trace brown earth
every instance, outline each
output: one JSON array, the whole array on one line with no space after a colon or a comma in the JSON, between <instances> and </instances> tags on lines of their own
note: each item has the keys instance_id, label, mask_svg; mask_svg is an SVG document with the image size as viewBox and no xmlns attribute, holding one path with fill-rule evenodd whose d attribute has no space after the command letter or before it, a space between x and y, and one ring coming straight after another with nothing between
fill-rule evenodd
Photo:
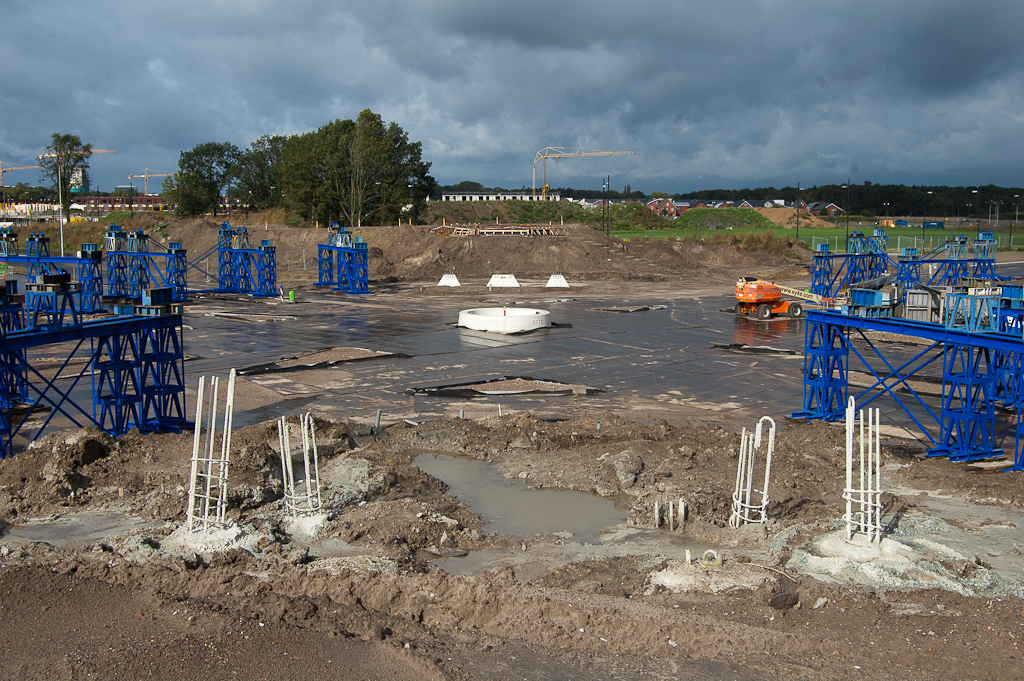
<instances>
[{"instance_id":1,"label":"brown earth","mask_svg":"<svg viewBox=\"0 0 1024 681\"><path fill-rule=\"evenodd\" d=\"M631 421L615 413L598 412L559 422L522 414L473 420L450 419L392 425L375 434L366 424L317 421L325 516L312 531L291 521L284 510L277 428L272 421L240 429L233 435L227 518L245 539L214 547L183 544L193 435L134 433L115 439L93 429L51 434L0 463L0 675L6 678L113 678L164 677L340 679L753 679L1018 678L1024 618L1019 564L1024 498L1020 474L970 472L945 460L927 459L919 443L887 435L883 438L884 514L893 523L891 537L923 553L913 564L869 578L852 568L830 579L815 562L832 560L816 540L838 529L845 450L843 429L830 424L789 422L777 440L767 525L728 528L741 435L719 424ZM738 270L783 279L801 274L799 261L686 242L620 245L572 224L558 237L439 237L420 227L366 228L373 279L397 283L397 295L420 295L412 284L435 281L448 270L470 279L501 271L537 278L556 272L588 281L670 281L733 282ZM571 536L486 533L483 520L412 462L425 452L492 462L508 478L537 488L585 491L614 501L628 516L599 546L582 545ZM98 523L134 523L111 536L90 541L20 539L25 531L86 517ZM268 226L279 250L315 249L322 231ZM167 229L168 240L214 244L216 224L198 221ZM653 529L653 506L685 498L687 513L681 527ZM506 556L494 566L455 575L436 556ZM944 533L992 542L957 554L936 547ZM296 365L359 357L358 351L339 350L284 361ZM936 504L963 505L961 521L942 524L932 516ZM316 269L280 272L284 282L308 283ZM683 549L692 549L697 560L687 566ZM916 538L917 526L935 530Z\"/></svg>"},{"instance_id":2,"label":"brown earth","mask_svg":"<svg viewBox=\"0 0 1024 681\"><path fill-rule=\"evenodd\" d=\"M777 208L755 208L756 211L773 222L783 227L790 228L796 228L798 220L801 227L813 228L820 227L832 227L833 225L829 222L821 219L805 210L800 210L798 219L797 213L792 209L779 207Z\"/></svg>"}]
</instances>

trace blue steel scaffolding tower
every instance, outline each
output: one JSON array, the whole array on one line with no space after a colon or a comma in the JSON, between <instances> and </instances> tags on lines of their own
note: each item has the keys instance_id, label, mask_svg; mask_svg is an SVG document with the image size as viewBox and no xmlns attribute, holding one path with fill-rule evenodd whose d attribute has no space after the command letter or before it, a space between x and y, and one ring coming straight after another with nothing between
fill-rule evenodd
<instances>
[{"instance_id":1,"label":"blue steel scaffolding tower","mask_svg":"<svg viewBox=\"0 0 1024 681\"><path fill-rule=\"evenodd\" d=\"M91 423L117 436L135 427L143 432L177 430L189 426L186 416L181 306L165 305L139 306L147 316L122 315L85 322L76 307L77 292L68 275L39 275L27 285L24 298L16 294L16 282L6 281L0 304L0 442L0 458L13 452L14 439L26 424L34 405L48 405L52 410L30 438L38 437L59 413L79 428ZM66 357L54 374L44 375L28 361L28 351L53 345L60 346ZM86 367L76 373L63 373L79 353L88 359ZM171 296L169 289L145 291L144 300ZM74 344L69 354L67 344ZM19 409L25 412L17 419Z\"/></svg>"},{"instance_id":2,"label":"blue steel scaffolding tower","mask_svg":"<svg viewBox=\"0 0 1024 681\"><path fill-rule=\"evenodd\" d=\"M327 286L336 291L357 295L370 294L368 283L368 252L367 245L361 237L353 237L348 228L336 224L328 230L328 244L318 244L318 286Z\"/></svg>"},{"instance_id":3,"label":"blue steel scaffolding tower","mask_svg":"<svg viewBox=\"0 0 1024 681\"><path fill-rule=\"evenodd\" d=\"M33 233L26 239L24 255L19 252L18 234L7 228L0 228L0 261L9 265L24 265L27 277L35 277L39 275L56 275L64 273L74 273L79 281L77 309L83 313L102 312L103 281L101 268L102 256L95 244L83 244L81 250L74 256L56 256L50 254L49 238L41 233Z\"/></svg>"},{"instance_id":4,"label":"blue steel scaffolding tower","mask_svg":"<svg viewBox=\"0 0 1024 681\"><path fill-rule=\"evenodd\" d=\"M948 237L944 243L929 253L920 256L917 249L904 248L894 261L888 254L888 239L883 228L876 228L873 236L869 237L857 232L850 233L849 253L834 253L824 244L813 254L811 291L825 298L832 298L857 284L880 277L887 273L895 274L898 283L908 285L920 282L932 286L944 286L966 277L990 279L995 277L995 262L997 243L990 232L980 232L972 245L964 235Z\"/></svg>"},{"instance_id":5,"label":"blue steel scaffolding tower","mask_svg":"<svg viewBox=\"0 0 1024 681\"><path fill-rule=\"evenodd\" d=\"M187 265L186 254L180 243L174 242L165 247L148 237L143 230L123 231L119 225L111 224L105 235L107 276L107 296L120 299L140 299L147 288L155 287L171 289L173 302L185 302L187 298L186 279L185 274ZM149 250L152 245L160 250Z\"/></svg>"},{"instance_id":6,"label":"blue steel scaffolding tower","mask_svg":"<svg viewBox=\"0 0 1024 681\"><path fill-rule=\"evenodd\" d=\"M260 246L253 248L250 242L250 232L246 226L233 227L225 221L218 230L217 257L218 266L217 270L218 288L209 290L211 292L237 293L260 297L267 297L277 295L276 268L277 270L276 249L270 240L262 240ZM202 270L198 263L211 254L212 249L198 257L190 266Z\"/></svg>"},{"instance_id":7,"label":"blue steel scaffolding tower","mask_svg":"<svg viewBox=\"0 0 1024 681\"><path fill-rule=\"evenodd\" d=\"M1020 410L1024 405L1020 374L1024 345L1021 333L1011 334L998 331L998 321L979 326L976 320L984 315L979 310L993 310L982 294L969 321L964 316L964 303L953 303L945 308L942 325L891 317L877 318L846 315L833 311L809 311L806 319L803 406L793 417L828 420L843 419L847 397L852 395L860 407L886 395L893 400L932 443L929 456L945 456L954 461L975 461L1001 455L1003 450L995 448L995 412L997 405L1018 411L1017 443L1013 470L1024 470L1021 442ZM924 339L925 348L909 356L897 356L866 336L866 331L881 331ZM934 377L936 368L941 368L942 396L938 413L919 393L909 379ZM868 373L870 384L853 394L849 381L851 355L857 359ZM930 422L930 429L921 422Z\"/></svg>"}]
</instances>

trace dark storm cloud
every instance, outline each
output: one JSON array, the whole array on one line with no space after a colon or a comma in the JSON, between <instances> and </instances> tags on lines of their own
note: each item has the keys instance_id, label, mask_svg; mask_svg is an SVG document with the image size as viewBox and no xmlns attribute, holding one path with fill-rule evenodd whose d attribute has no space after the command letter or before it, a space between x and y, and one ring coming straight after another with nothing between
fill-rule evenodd
<instances>
[{"instance_id":1,"label":"dark storm cloud","mask_svg":"<svg viewBox=\"0 0 1024 681\"><path fill-rule=\"evenodd\" d=\"M93 174L104 190L145 168L173 171L180 151L206 141L231 141L243 147L262 134L300 133L371 107L421 141L435 176L444 183L469 179L512 187L528 185L535 151L549 145L637 151L637 156L568 160L548 166L550 184L597 187L606 173L649 191L697 188L712 182L731 186L834 182L852 173L876 181L1021 184L1019 160L1024 150L1024 83L1016 39L1024 25L1024 9L1012 3L936 1L878 2L556 2L484 3L466 0L386 0L362 3L242 1L116 4L108 2L0 2L0 112L0 161L28 165L55 131L76 133L96 146L120 150L119 154L93 157ZM21 173L8 181L37 179Z\"/></svg>"}]
</instances>

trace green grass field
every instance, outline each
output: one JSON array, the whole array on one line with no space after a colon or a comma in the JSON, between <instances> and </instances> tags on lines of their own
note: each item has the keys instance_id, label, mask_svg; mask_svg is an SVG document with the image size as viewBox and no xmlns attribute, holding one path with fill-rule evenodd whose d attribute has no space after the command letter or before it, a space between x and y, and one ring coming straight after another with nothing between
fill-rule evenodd
<instances>
[{"instance_id":1,"label":"green grass field","mask_svg":"<svg viewBox=\"0 0 1024 681\"><path fill-rule=\"evenodd\" d=\"M655 230L614 230L612 236L632 241L650 239L702 240L708 243L726 243L747 234L756 234L772 231L779 237L797 240L796 229L784 229L770 222L766 225L731 225L719 230L682 225ZM957 228L923 230L919 227L889 227L885 229L890 252L898 252L903 247L917 247L919 254L923 255L941 246L948 237L962 235L973 241L978 236L978 225L972 222L959 224ZM833 252L847 252L846 223L840 220L835 227L820 227L800 229L798 241L813 251L818 244L827 241ZM1012 249L1010 242L1012 225L1004 221L994 233L999 242L999 250L1019 250L1024 249L1024 227L1012 232ZM876 227L873 221L851 219L849 230L851 234L859 232L871 237ZM669 224L680 222L672 220Z\"/></svg>"}]
</instances>

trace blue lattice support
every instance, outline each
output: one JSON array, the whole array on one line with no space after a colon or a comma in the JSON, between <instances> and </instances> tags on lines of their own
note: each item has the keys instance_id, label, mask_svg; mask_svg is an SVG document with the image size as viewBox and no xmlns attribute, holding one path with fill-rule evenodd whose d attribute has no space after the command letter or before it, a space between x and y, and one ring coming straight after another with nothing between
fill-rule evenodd
<instances>
[{"instance_id":1,"label":"blue lattice support","mask_svg":"<svg viewBox=\"0 0 1024 681\"><path fill-rule=\"evenodd\" d=\"M991 260L977 260L973 261L973 269L971 270L971 274L974 278L983 279L994 279L996 275L995 272L995 259Z\"/></svg>"},{"instance_id":2,"label":"blue lattice support","mask_svg":"<svg viewBox=\"0 0 1024 681\"><path fill-rule=\"evenodd\" d=\"M336 284L335 271L335 258L337 250L328 245L319 244L318 247L318 281L317 286L333 286Z\"/></svg>"},{"instance_id":3,"label":"blue lattice support","mask_svg":"<svg viewBox=\"0 0 1024 681\"><path fill-rule=\"evenodd\" d=\"M112 251L108 251L106 255L106 267L107 295L114 298L129 298L128 262L128 254L122 251L118 252Z\"/></svg>"},{"instance_id":4,"label":"blue lattice support","mask_svg":"<svg viewBox=\"0 0 1024 681\"><path fill-rule=\"evenodd\" d=\"M11 256L19 256L19 243L18 234L8 227L0 227L0 256L4 257Z\"/></svg>"},{"instance_id":5,"label":"blue lattice support","mask_svg":"<svg viewBox=\"0 0 1024 681\"><path fill-rule=\"evenodd\" d=\"M233 268L233 277L235 285L234 291L238 293L248 293L253 291L255 287L254 283L255 279L253 268L254 262L254 255L250 250L235 249L233 252L232 264Z\"/></svg>"},{"instance_id":6,"label":"blue lattice support","mask_svg":"<svg viewBox=\"0 0 1024 681\"><path fill-rule=\"evenodd\" d=\"M94 418L100 427L115 436L124 434L134 426L144 432L146 423L141 418L141 398L139 380L141 366L136 335L131 333L98 337L92 357L92 367L97 373L93 388Z\"/></svg>"},{"instance_id":7,"label":"blue lattice support","mask_svg":"<svg viewBox=\"0 0 1024 681\"><path fill-rule=\"evenodd\" d=\"M186 423L183 341L181 335L183 329L179 326L141 330L138 334L138 344L140 365L139 388L141 395L141 408L140 419L148 429L160 431L180 430Z\"/></svg>"},{"instance_id":8,"label":"blue lattice support","mask_svg":"<svg viewBox=\"0 0 1024 681\"><path fill-rule=\"evenodd\" d=\"M26 294L26 329L47 329L52 330L68 325L77 326L81 325L81 319L76 302L79 292L76 284L66 284L66 288L62 290L44 290L52 285L41 284L28 284Z\"/></svg>"},{"instance_id":9,"label":"blue lattice support","mask_svg":"<svg viewBox=\"0 0 1024 681\"><path fill-rule=\"evenodd\" d=\"M905 286L911 286L921 281L921 261L917 253L917 249L905 248L902 254L898 257L896 269L896 279L898 285Z\"/></svg>"},{"instance_id":10,"label":"blue lattice support","mask_svg":"<svg viewBox=\"0 0 1024 681\"><path fill-rule=\"evenodd\" d=\"M995 402L996 378L992 365L992 350L987 347L964 345L947 342L944 348L943 365L943 400L939 446L927 452L929 456L948 456L951 461L973 461L1001 455L1003 450L994 448L995 426Z\"/></svg>"},{"instance_id":11,"label":"blue lattice support","mask_svg":"<svg viewBox=\"0 0 1024 681\"><path fill-rule=\"evenodd\" d=\"M826 250L820 250L814 254L812 261L812 276L811 289L813 293L825 297L832 297L831 285L833 280L833 264L834 256ZM827 246L827 244L820 244L820 246Z\"/></svg>"},{"instance_id":12,"label":"blue lattice support","mask_svg":"<svg viewBox=\"0 0 1024 681\"><path fill-rule=\"evenodd\" d=\"M793 414L795 418L834 420L843 417L848 390L848 362L849 354L848 341L842 328L827 322L809 320L805 325L804 378L803 409Z\"/></svg>"},{"instance_id":13,"label":"blue lattice support","mask_svg":"<svg viewBox=\"0 0 1024 681\"><path fill-rule=\"evenodd\" d=\"M133 252L128 254L127 260L128 270L128 298L135 299L141 298L144 290L152 286L152 279L149 270L149 259L143 254Z\"/></svg>"},{"instance_id":14,"label":"blue lattice support","mask_svg":"<svg viewBox=\"0 0 1024 681\"><path fill-rule=\"evenodd\" d=\"M173 289L173 302L187 302L187 284L186 275L188 263L187 264L186 250L182 248L180 243L172 242L167 251L165 284Z\"/></svg>"},{"instance_id":15,"label":"blue lattice support","mask_svg":"<svg viewBox=\"0 0 1024 681\"><path fill-rule=\"evenodd\" d=\"M234 261L235 259L235 251L229 248L218 248L218 288L228 292L237 292L238 288Z\"/></svg>"},{"instance_id":16,"label":"blue lattice support","mask_svg":"<svg viewBox=\"0 0 1024 681\"><path fill-rule=\"evenodd\" d=\"M338 289L347 293L357 295L369 294L368 279L368 253L365 242L356 241L351 248L344 248L339 250L339 266Z\"/></svg>"},{"instance_id":17,"label":"blue lattice support","mask_svg":"<svg viewBox=\"0 0 1024 681\"><path fill-rule=\"evenodd\" d=\"M80 287L79 309L84 313L90 313L102 310L103 283L102 270L102 253L98 248L97 244L82 244L82 249L79 253L77 268L77 276Z\"/></svg>"},{"instance_id":18,"label":"blue lattice support","mask_svg":"<svg viewBox=\"0 0 1024 681\"><path fill-rule=\"evenodd\" d=\"M975 292L963 293L951 293L946 296L943 322L946 328L963 330L973 333L984 333L997 331L1000 317L999 310L1001 294L998 289L982 289Z\"/></svg>"},{"instance_id":19,"label":"blue lattice support","mask_svg":"<svg viewBox=\"0 0 1024 681\"><path fill-rule=\"evenodd\" d=\"M277 269L276 250L269 240L263 240L255 255L257 278L257 285L252 295L263 297L277 295L276 273Z\"/></svg>"},{"instance_id":20,"label":"blue lattice support","mask_svg":"<svg viewBox=\"0 0 1024 681\"><path fill-rule=\"evenodd\" d=\"M16 404L28 402L27 352L23 349L0 352L0 410L8 409ZM24 305L17 301L17 280L9 280L5 283L3 295L0 295L0 339L12 332L23 330L25 325Z\"/></svg>"}]
</instances>

